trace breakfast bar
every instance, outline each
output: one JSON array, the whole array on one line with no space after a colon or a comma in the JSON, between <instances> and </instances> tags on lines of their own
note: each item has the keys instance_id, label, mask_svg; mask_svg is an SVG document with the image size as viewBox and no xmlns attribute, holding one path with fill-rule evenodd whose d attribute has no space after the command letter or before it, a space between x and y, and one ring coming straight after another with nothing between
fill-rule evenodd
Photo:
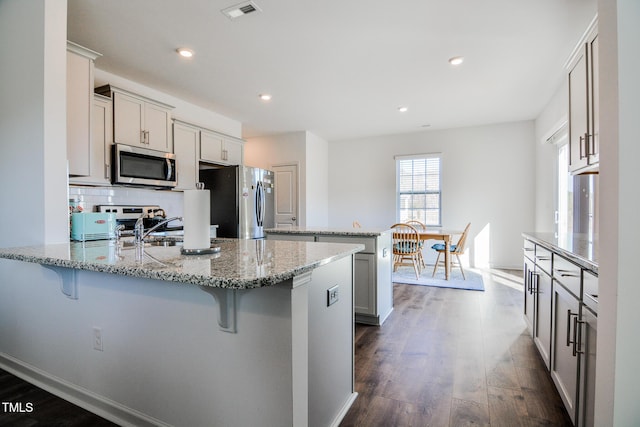
<instances>
[{"instance_id":1,"label":"breakfast bar","mask_svg":"<svg viewBox=\"0 0 640 427\"><path fill-rule=\"evenodd\" d=\"M120 425L326 426L338 424L356 397L353 380L353 257L365 246L356 244L222 239L214 243L221 251L206 255L181 255L180 246L145 244L141 258L136 247L115 241L75 242L29 247L0 249L0 269L4 275L0 293L0 367Z\"/></svg>"}]
</instances>

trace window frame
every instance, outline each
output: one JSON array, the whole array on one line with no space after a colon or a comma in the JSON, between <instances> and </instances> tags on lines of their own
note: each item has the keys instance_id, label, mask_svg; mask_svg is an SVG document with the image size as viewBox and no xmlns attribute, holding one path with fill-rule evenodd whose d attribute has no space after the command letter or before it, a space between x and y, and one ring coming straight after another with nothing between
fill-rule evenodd
<instances>
[{"instance_id":1,"label":"window frame","mask_svg":"<svg viewBox=\"0 0 640 427\"><path fill-rule=\"evenodd\" d=\"M433 227L442 227L442 169L443 157L441 153L428 153L426 154L404 155L394 156L396 167L396 222L402 222L401 207L401 201L402 195L411 194L422 194L429 195L438 194L438 219L437 224L427 223L424 220L426 226ZM438 187L437 191L416 191L412 188L411 192L401 192L400 185L401 166L401 161L428 160L430 159L438 159ZM422 210L425 214L425 220L426 218L427 207L426 206L422 209L411 209L413 212Z\"/></svg>"}]
</instances>

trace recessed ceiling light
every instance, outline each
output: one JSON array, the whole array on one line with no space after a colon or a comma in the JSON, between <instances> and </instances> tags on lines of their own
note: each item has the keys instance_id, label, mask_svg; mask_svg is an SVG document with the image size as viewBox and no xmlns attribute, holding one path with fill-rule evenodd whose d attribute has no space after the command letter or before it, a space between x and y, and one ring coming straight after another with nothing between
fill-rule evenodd
<instances>
[{"instance_id":1,"label":"recessed ceiling light","mask_svg":"<svg viewBox=\"0 0 640 427\"><path fill-rule=\"evenodd\" d=\"M264 101L268 101L271 100L272 96L269 94L261 94L260 93L259 98Z\"/></svg>"},{"instance_id":2,"label":"recessed ceiling light","mask_svg":"<svg viewBox=\"0 0 640 427\"><path fill-rule=\"evenodd\" d=\"M456 66L462 64L464 60L464 57L460 56L455 56L457 57L453 57L448 60L450 64Z\"/></svg>"},{"instance_id":3,"label":"recessed ceiling light","mask_svg":"<svg viewBox=\"0 0 640 427\"><path fill-rule=\"evenodd\" d=\"M408 111L408 107L404 106L400 106L399 108L398 106L398 111L402 113L406 112Z\"/></svg>"},{"instance_id":4,"label":"recessed ceiling light","mask_svg":"<svg viewBox=\"0 0 640 427\"><path fill-rule=\"evenodd\" d=\"M185 58L189 58L193 57L194 53L191 49L185 48L179 48L175 50L181 55L179 56L181 56Z\"/></svg>"}]
</instances>

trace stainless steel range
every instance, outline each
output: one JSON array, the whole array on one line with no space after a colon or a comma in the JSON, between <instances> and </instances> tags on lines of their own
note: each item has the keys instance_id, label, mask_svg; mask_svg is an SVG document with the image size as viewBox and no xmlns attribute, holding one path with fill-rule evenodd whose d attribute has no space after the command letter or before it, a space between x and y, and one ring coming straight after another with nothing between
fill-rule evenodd
<instances>
[{"instance_id":1,"label":"stainless steel range","mask_svg":"<svg viewBox=\"0 0 640 427\"><path fill-rule=\"evenodd\" d=\"M96 208L98 212L109 213L115 213L117 225L124 225L124 230L132 233L137 220L142 216L145 229L149 229L166 218L166 212L159 205L98 205ZM182 231L183 229L182 225L178 226L172 226L171 224L159 226L156 230L157 232Z\"/></svg>"}]
</instances>

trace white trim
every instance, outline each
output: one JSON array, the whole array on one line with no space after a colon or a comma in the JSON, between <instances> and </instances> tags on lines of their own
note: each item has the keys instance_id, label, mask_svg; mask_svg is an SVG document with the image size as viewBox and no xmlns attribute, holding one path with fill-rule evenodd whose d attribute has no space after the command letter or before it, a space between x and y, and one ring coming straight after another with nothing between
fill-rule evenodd
<instances>
[{"instance_id":1,"label":"white trim","mask_svg":"<svg viewBox=\"0 0 640 427\"><path fill-rule=\"evenodd\" d=\"M170 427L170 425L91 391L50 374L36 367L19 360L5 353L0 353L0 368L34 385L97 415L122 426L157 426Z\"/></svg>"},{"instance_id":2,"label":"white trim","mask_svg":"<svg viewBox=\"0 0 640 427\"><path fill-rule=\"evenodd\" d=\"M358 395L358 392L353 392L349 397L333 421L330 425L330 427L338 427L355 401Z\"/></svg>"},{"instance_id":3,"label":"white trim","mask_svg":"<svg viewBox=\"0 0 640 427\"><path fill-rule=\"evenodd\" d=\"M399 160L409 160L413 159L430 158L442 158L442 153L436 152L438 153L412 154L414 155L396 155L394 156L394 160L398 161Z\"/></svg>"},{"instance_id":4,"label":"white trim","mask_svg":"<svg viewBox=\"0 0 640 427\"><path fill-rule=\"evenodd\" d=\"M577 54L578 56L584 48L584 46L587 41L592 33L597 30L598 24L598 17L597 12L596 14L574 48L570 54L565 62L564 67L568 72L571 68L572 64L576 58Z\"/></svg>"}]
</instances>

